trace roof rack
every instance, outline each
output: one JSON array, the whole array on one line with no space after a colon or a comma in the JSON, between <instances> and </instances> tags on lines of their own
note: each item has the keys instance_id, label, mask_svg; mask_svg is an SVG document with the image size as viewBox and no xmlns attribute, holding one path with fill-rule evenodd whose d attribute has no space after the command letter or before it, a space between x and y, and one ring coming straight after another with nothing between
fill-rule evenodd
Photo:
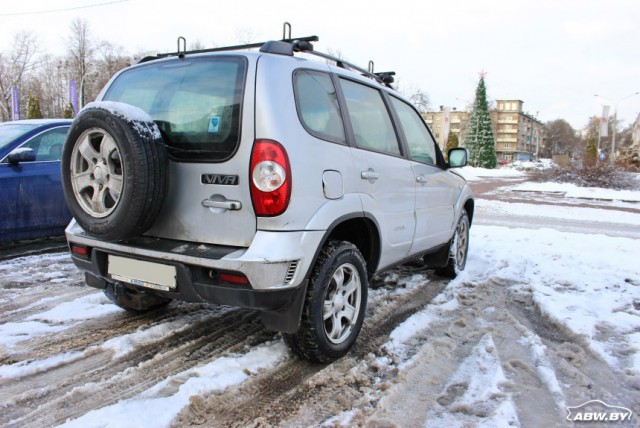
<instances>
[{"instance_id":1,"label":"roof rack","mask_svg":"<svg viewBox=\"0 0 640 428\"><path fill-rule=\"evenodd\" d=\"M293 56L294 52L300 52L310 54L328 60L335 62L337 67L354 70L388 87L393 89L391 85L394 81L395 72L378 72L374 73L374 65L373 61L369 61L369 69L367 70L334 56L320 52L315 51L311 42L316 42L320 40L318 36L310 36L294 38L291 37L291 24L286 21L283 25L283 38L279 40L212 48L186 51L186 39L183 37L178 37L177 42L177 52L159 53L154 56L143 57L137 62L138 64L158 59L176 56L182 59L188 54L208 53L260 48L260 52L284 55Z\"/></svg>"}]
</instances>

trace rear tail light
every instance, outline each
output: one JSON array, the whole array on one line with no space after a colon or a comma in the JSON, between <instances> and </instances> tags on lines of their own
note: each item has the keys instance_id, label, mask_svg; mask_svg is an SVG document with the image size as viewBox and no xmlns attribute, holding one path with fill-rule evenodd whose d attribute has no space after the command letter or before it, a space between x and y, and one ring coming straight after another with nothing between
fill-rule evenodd
<instances>
[{"instance_id":1,"label":"rear tail light","mask_svg":"<svg viewBox=\"0 0 640 428\"><path fill-rule=\"evenodd\" d=\"M284 148L280 143L270 140L256 140L252 152L250 169L251 195L254 208L256 215L269 217L282 214L287 208L290 200L292 184L291 171L288 156Z\"/></svg>"}]
</instances>

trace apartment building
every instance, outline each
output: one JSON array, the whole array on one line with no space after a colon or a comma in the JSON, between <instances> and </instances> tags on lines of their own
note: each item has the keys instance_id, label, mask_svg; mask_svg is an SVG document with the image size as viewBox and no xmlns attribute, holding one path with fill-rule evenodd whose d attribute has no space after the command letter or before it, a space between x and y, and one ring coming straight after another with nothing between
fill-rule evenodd
<instances>
[{"instance_id":1,"label":"apartment building","mask_svg":"<svg viewBox=\"0 0 640 428\"><path fill-rule=\"evenodd\" d=\"M442 149L444 150L448 136L448 133L453 133L457 135L461 144L466 131L466 126L469 120L470 112L460 111L454 108L449 112L449 117L448 132L447 130L447 126L445 110L442 105L439 112L430 112L422 113L422 115L434 135L436 140Z\"/></svg>"},{"instance_id":2,"label":"apartment building","mask_svg":"<svg viewBox=\"0 0 640 428\"><path fill-rule=\"evenodd\" d=\"M544 131L544 124L533 116L523 111L523 100L496 100L496 108L490 111L492 121L498 161L529 160L535 158L537 153L542 150ZM439 111L422 113L426 122L431 129L440 147L445 149L447 134L447 113L442 106ZM461 144L463 144L470 113L453 109L449 114L449 131L457 135Z\"/></svg>"}]
</instances>

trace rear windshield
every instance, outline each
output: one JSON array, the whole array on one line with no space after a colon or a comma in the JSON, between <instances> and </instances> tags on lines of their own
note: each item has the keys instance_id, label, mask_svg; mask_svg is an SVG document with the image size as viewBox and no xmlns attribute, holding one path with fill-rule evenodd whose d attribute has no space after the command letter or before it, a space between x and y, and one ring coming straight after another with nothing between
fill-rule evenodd
<instances>
[{"instance_id":1,"label":"rear windshield","mask_svg":"<svg viewBox=\"0 0 640 428\"><path fill-rule=\"evenodd\" d=\"M245 57L233 56L218 56L203 58L191 58L167 62L152 63L123 72L112 84L103 100L121 102L137 106L147 112L158 125L171 154L179 159L198 161L223 161L232 156L240 141L241 110L247 64Z\"/></svg>"}]
</instances>

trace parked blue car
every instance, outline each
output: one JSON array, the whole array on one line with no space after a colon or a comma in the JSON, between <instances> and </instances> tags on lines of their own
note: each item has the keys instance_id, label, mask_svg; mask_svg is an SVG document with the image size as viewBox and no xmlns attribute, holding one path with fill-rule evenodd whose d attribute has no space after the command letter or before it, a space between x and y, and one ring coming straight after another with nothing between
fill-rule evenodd
<instances>
[{"instance_id":1,"label":"parked blue car","mask_svg":"<svg viewBox=\"0 0 640 428\"><path fill-rule=\"evenodd\" d=\"M60 160L63 145L72 120L60 119L41 119L39 120L24 120L0 123L0 243L51 236L61 234L71 218L64 197L61 181Z\"/></svg>"}]
</instances>

